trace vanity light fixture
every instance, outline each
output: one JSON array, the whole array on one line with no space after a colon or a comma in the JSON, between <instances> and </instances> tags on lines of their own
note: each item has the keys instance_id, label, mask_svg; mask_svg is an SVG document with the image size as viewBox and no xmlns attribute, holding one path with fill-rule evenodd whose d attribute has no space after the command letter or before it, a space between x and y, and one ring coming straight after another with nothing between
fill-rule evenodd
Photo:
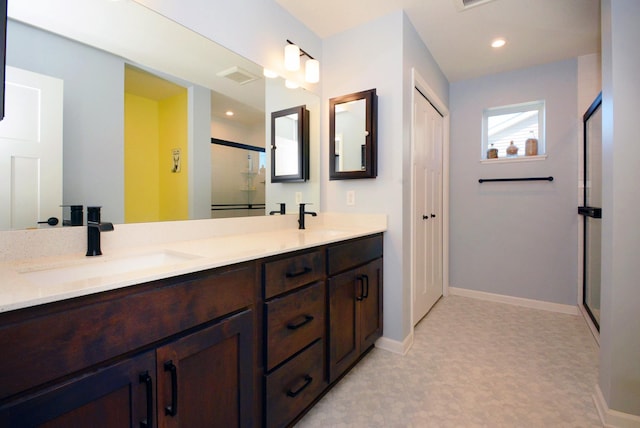
<instances>
[{"instance_id":1,"label":"vanity light fixture","mask_svg":"<svg viewBox=\"0 0 640 428\"><path fill-rule=\"evenodd\" d=\"M284 53L284 61L285 69L291 71L295 71L299 70L300 66L300 49L297 45L293 44L289 44L285 46ZM292 43L288 41L288 39L287 42Z\"/></svg>"},{"instance_id":2,"label":"vanity light fixture","mask_svg":"<svg viewBox=\"0 0 640 428\"><path fill-rule=\"evenodd\" d=\"M296 71L300 69L300 56L306 56L309 58L305 63L305 81L309 83L315 83L319 82L320 74L320 68L319 61L314 58L291 41L287 39L287 44L285 47L285 52L284 61L285 69L291 71Z\"/></svg>"},{"instance_id":3,"label":"vanity light fixture","mask_svg":"<svg viewBox=\"0 0 640 428\"><path fill-rule=\"evenodd\" d=\"M491 47L495 48L499 48L504 46L506 44L506 40L502 38L496 38L498 39L494 39L491 44Z\"/></svg>"}]
</instances>

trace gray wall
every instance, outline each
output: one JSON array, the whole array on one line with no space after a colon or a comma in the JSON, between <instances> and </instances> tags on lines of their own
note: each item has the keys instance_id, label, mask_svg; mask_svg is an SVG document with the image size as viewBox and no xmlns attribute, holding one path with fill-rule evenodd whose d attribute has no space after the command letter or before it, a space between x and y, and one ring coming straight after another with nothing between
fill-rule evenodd
<instances>
[{"instance_id":1,"label":"gray wall","mask_svg":"<svg viewBox=\"0 0 640 428\"><path fill-rule=\"evenodd\" d=\"M541 66L453 83L450 90L451 122L451 149L450 285L454 287L570 305L577 303L577 185L578 128L580 123L577 113L577 60L568 60ZM546 160L493 164L480 162L482 109L542 99L546 101ZM531 176L554 176L554 182L477 183L479 178Z\"/></svg>"},{"instance_id":2,"label":"gray wall","mask_svg":"<svg viewBox=\"0 0 640 428\"><path fill-rule=\"evenodd\" d=\"M602 5L603 158L602 277L602 310L600 344L600 371L599 386L610 409L640 416L640 289L639 285L640 271L639 255L640 245L640 229L637 218L640 207L638 184L640 180L640 145L638 141L638 123L637 116L640 109L640 84L638 80L640 73L640 51L637 46L640 35L638 20L640 13L640 3L636 0L603 0Z\"/></svg>"},{"instance_id":3,"label":"gray wall","mask_svg":"<svg viewBox=\"0 0 640 428\"><path fill-rule=\"evenodd\" d=\"M124 223L124 150L123 146L124 132L124 68L122 59L64 38L58 37L26 25L9 20L7 30L7 64L16 67L59 78L64 80L63 148L63 204L103 205L102 218L106 221Z\"/></svg>"},{"instance_id":4,"label":"gray wall","mask_svg":"<svg viewBox=\"0 0 640 428\"><path fill-rule=\"evenodd\" d=\"M398 11L331 37L324 40L323 101L327 112L330 98L376 87L378 96L378 175L376 179L328 181L329 144L323 144L321 155L323 179L322 193L323 209L334 212L385 213L388 219L388 230L385 235L384 258L384 337L402 342L411 332L411 312L409 264L409 237L407 231L410 207L409 199L411 178L410 167L411 121L411 68L415 66L444 102L448 102L448 82L404 13ZM355 191L355 206L346 205L346 192ZM328 140L328 117L324 116L324 142Z\"/></svg>"}]
</instances>

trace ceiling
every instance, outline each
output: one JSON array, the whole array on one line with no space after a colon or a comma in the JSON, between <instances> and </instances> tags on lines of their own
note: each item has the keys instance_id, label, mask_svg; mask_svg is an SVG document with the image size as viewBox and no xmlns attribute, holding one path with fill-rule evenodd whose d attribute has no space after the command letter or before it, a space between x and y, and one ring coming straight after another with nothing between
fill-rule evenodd
<instances>
[{"instance_id":1,"label":"ceiling","mask_svg":"<svg viewBox=\"0 0 640 428\"><path fill-rule=\"evenodd\" d=\"M450 82L567 59L600 51L600 0L490 0L460 11L462 0L275 0L283 7L323 39L398 10L404 10L411 22ZM503 48L495 49L490 47L491 40L503 36L508 42Z\"/></svg>"}]
</instances>

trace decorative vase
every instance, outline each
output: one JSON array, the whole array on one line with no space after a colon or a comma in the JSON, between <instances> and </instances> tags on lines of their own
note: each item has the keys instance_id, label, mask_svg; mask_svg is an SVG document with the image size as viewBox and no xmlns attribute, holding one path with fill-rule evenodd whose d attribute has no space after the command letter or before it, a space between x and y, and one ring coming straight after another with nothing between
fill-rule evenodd
<instances>
[{"instance_id":1,"label":"decorative vase","mask_svg":"<svg viewBox=\"0 0 640 428\"><path fill-rule=\"evenodd\" d=\"M525 155L528 156L534 156L538 154L538 140L535 138L530 138L526 140L525 145Z\"/></svg>"},{"instance_id":2,"label":"decorative vase","mask_svg":"<svg viewBox=\"0 0 640 428\"><path fill-rule=\"evenodd\" d=\"M498 158L498 149L493 147L493 144L491 144L491 149L490 147L487 151L487 159L494 159Z\"/></svg>"},{"instance_id":3,"label":"decorative vase","mask_svg":"<svg viewBox=\"0 0 640 428\"><path fill-rule=\"evenodd\" d=\"M511 141L509 146L507 147L506 152L508 157L513 157L517 156L518 152L518 147L514 145L514 143L515 142Z\"/></svg>"}]
</instances>

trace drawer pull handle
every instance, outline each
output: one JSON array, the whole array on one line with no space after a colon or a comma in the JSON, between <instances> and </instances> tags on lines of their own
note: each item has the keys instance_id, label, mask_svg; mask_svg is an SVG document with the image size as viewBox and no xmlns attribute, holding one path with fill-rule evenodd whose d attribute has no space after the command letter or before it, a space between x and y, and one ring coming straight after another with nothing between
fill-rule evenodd
<instances>
[{"instance_id":1,"label":"drawer pull handle","mask_svg":"<svg viewBox=\"0 0 640 428\"><path fill-rule=\"evenodd\" d=\"M304 381L303 385L299 388L297 390L293 391L291 389L287 390L287 396L294 398L297 396L312 383L313 379L311 376L307 375L304 376Z\"/></svg>"},{"instance_id":2,"label":"drawer pull handle","mask_svg":"<svg viewBox=\"0 0 640 428\"><path fill-rule=\"evenodd\" d=\"M286 275L287 278L293 278L301 276L311 272L313 270L312 269L308 267L304 267L302 271L294 272L287 272Z\"/></svg>"},{"instance_id":3,"label":"drawer pull handle","mask_svg":"<svg viewBox=\"0 0 640 428\"><path fill-rule=\"evenodd\" d=\"M146 391L146 414L147 412L146 420L140 422L140 428L151 428L153 425L153 388L152 379L148 371L146 371L140 374L139 379L140 383L144 383Z\"/></svg>"},{"instance_id":4,"label":"drawer pull handle","mask_svg":"<svg viewBox=\"0 0 640 428\"><path fill-rule=\"evenodd\" d=\"M365 290L363 295L362 298L365 299L369 297L369 279L368 275L362 275L363 279L364 277L365 286Z\"/></svg>"},{"instance_id":5,"label":"drawer pull handle","mask_svg":"<svg viewBox=\"0 0 640 428\"><path fill-rule=\"evenodd\" d=\"M171 375L171 405L165 407L165 414L173 417L177 415L178 409L178 400L177 369L172 360L165 362L164 367L165 372L169 371Z\"/></svg>"},{"instance_id":6,"label":"drawer pull handle","mask_svg":"<svg viewBox=\"0 0 640 428\"><path fill-rule=\"evenodd\" d=\"M300 322L296 324L292 323L287 324L287 328L291 330L296 330L314 320L314 317L310 315L303 315L304 319Z\"/></svg>"},{"instance_id":7,"label":"drawer pull handle","mask_svg":"<svg viewBox=\"0 0 640 428\"><path fill-rule=\"evenodd\" d=\"M358 275L356 278L356 279L360 284L360 291L358 296L356 296L356 301L362 301L364 298L364 275Z\"/></svg>"}]
</instances>

